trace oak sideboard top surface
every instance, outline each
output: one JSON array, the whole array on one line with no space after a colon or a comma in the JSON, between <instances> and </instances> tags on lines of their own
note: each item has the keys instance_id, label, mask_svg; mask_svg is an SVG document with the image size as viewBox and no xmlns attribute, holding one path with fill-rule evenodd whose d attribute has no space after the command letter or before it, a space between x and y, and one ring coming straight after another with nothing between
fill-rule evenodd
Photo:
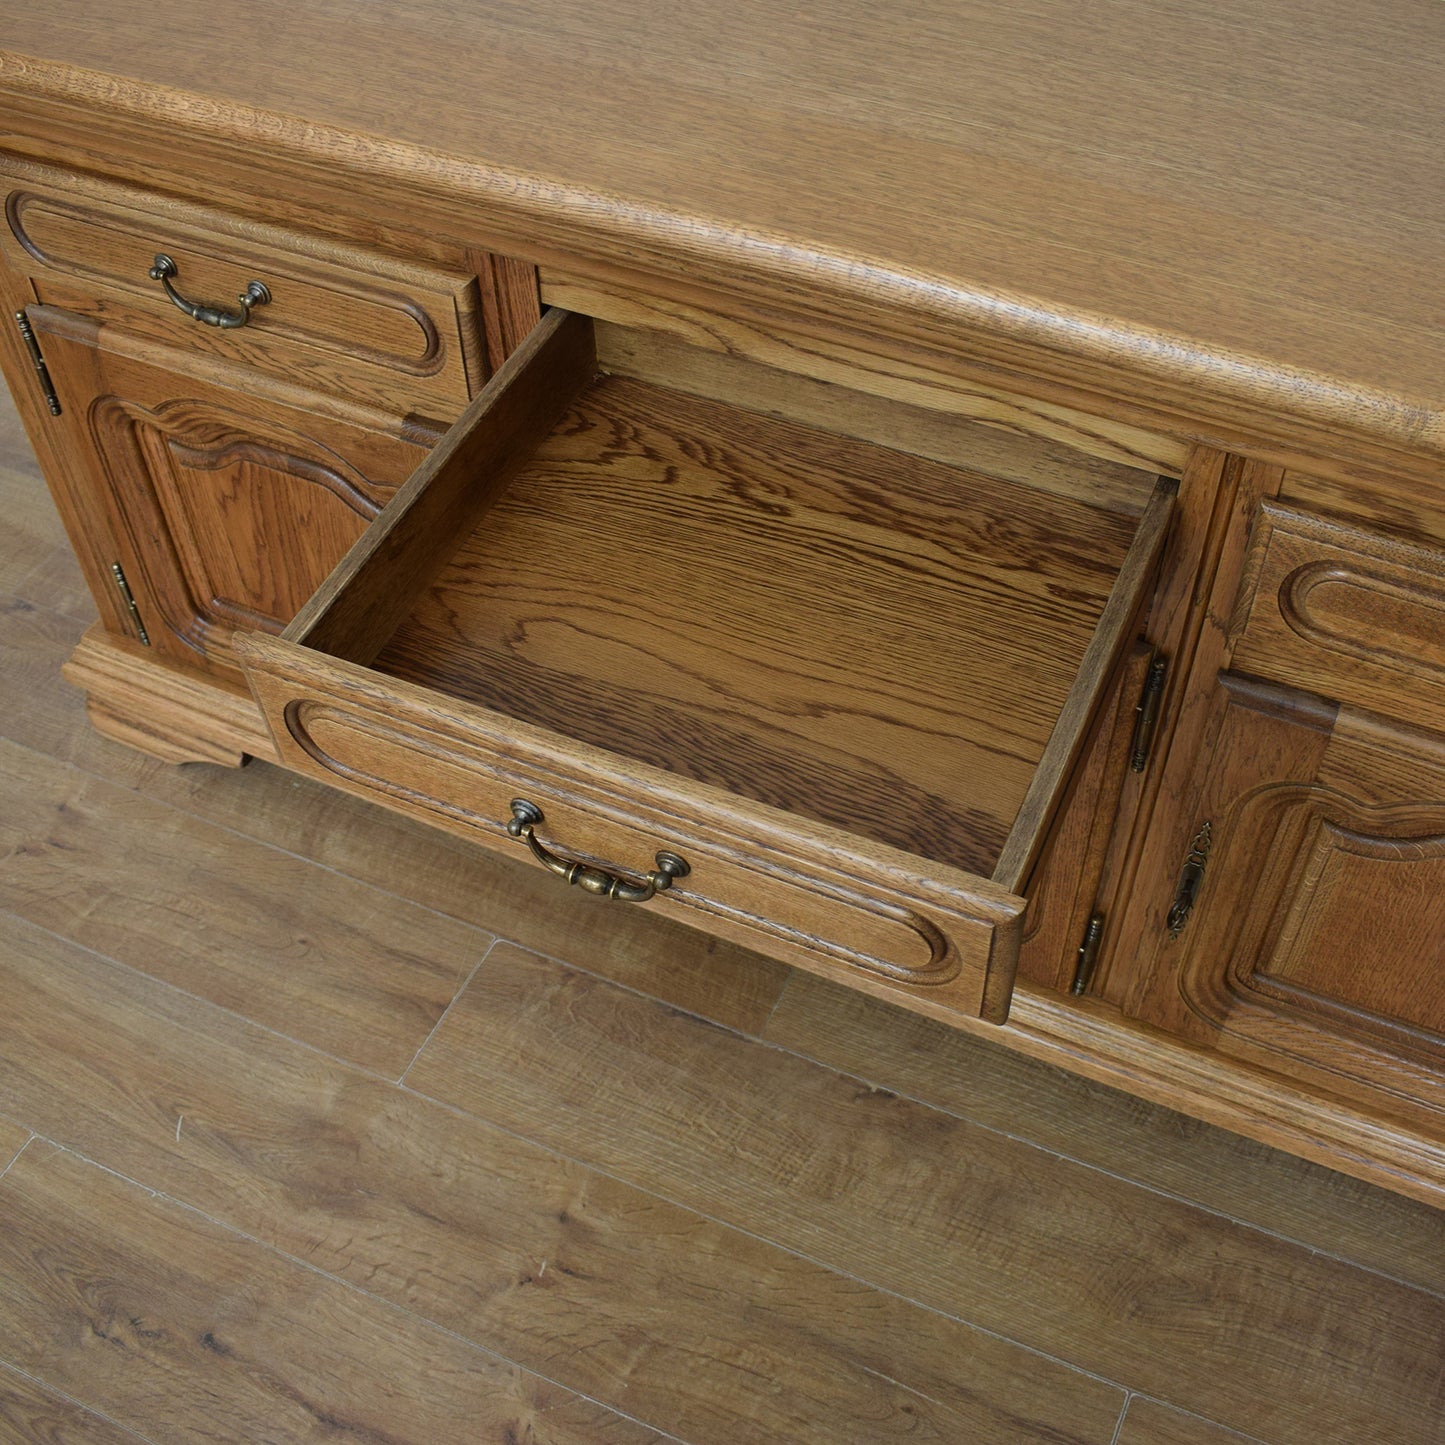
<instances>
[{"instance_id":1,"label":"oak sideboard top surface","mask_svg":"<svg viewBox=\"0 0 1445 1445\"><path fill-rule=\"evenodd\" d=\"M0 125L15 151L79 161L124 155L159 186L237 204L285 197L429 224L474 224L483 243L518 242L579 267L612 265L847 324L860 333L959 349L1006 375L1065 378L1098 396L1170 416L1175 434L1212 440L1252 436L1428 473L1445 451L1445 85L1445 9L1429 0L1357 5L1338 0L1111 0L1107 4L830 0L797 10L758 2L674 7L617 0L506 0L465 6L431 1L204 4L190 0L56 0L7 14L0 60Z\"/></svg>"}]
</instances>

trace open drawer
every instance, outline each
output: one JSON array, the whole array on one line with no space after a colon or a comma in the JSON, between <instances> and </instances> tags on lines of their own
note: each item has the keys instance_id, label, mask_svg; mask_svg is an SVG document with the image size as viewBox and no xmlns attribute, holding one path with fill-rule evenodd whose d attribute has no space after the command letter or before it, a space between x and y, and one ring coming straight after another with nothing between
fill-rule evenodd
<instances>
[{"instance_id":1,"label":"open drawer","mask_svg":"<svg viewBox=\"0 0 1445 1445\"><path fill-rule=\"evenodd\" d=\"M250 633L236 645L285 764L491 846L524 854L601 896L645 903L760 951L930 1011L1004 1019L1012 987L1028 881L1099 698L1136 626L1167 527L1173 486L1111 464L1080 462L1108 475L1071 488L1055 450L988 432L979 466L955 455L979 427L724 360L665 379L638 363L636 349L584 316L551 311L279 639Z\"/></svg>"}]
</instances>

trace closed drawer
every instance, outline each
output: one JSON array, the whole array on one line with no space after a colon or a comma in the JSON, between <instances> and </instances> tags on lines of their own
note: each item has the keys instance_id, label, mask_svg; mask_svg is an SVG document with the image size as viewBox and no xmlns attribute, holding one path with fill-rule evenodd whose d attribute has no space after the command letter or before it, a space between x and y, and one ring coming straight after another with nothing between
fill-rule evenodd
<instances>
[{"instance_id":1,"label":"closed drawer","mask_svg":"<svg viewBox=\"0 0 1445 1445\"><path fill-rule=\"evenodd\" d=\"M1274 504L1265 504L1255 525L1235 622L1238 635L1232 666L1410 723L1445 730L1445 553Z\"/></svg>"},{"instance_id":2,"label":"closed drawer","mask_svg":"<svg viewBox=\"0 0 1445 1445\"><path fill-rule=\"evenodd\" d=\"M759 373L750 374L750 405L615 371L588 318L552 311L281 637L242 636L237 648L286 764L546 867L613 898L636 899L758 950L936 1013L1004 1018L1018 954L1026 881L1099 695L1128 641L1165 532L1171 488L1140 479L1141 510L1112 510L939 458L887 444L890 410L870 401L855 414L835 387L799 391L781 377L769 411L759 410Z\"/></svg>"},{"instance_id":3,"label":"closed drawer","mask_svg":"<svg viewBox=\"0 0 1445 1445\"><path fill-rule=\"evenodd\" d=\"M0 237L9 266L30 279L38 301L113 324L138 337L253 367L293 385L338 395L387 412L454 420L484 376L476 277L304 237L113 186L67 187L63 174L14 162L15 175L6 176L6 225ZM252 307L244 325L229 328L206 324L183 313L148 273L160 254L175 264L170 284L185 300L240 316L239 298L254 281L264 285L270 299Z\"/></svg>"}]
</instances>

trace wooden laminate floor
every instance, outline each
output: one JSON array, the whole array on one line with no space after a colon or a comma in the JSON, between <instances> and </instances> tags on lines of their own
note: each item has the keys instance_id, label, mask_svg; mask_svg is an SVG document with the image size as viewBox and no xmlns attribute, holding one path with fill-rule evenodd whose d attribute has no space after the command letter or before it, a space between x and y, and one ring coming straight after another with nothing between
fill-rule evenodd
<instances>
[{"instance_id":1,"label":"wooden laminate floor","mask_svg":"<svg viewBox=\"0 0 1445 1445\"><path fill-rule=\"evenodd\" d=\"M496 860L271 768L166 767L94 736L58 669L92 612L23 438L7 413L0 437L0 1439L32 1441L685 1442L1075 1442L1090 1445L1445 1441L1445 1216L696 936L653 913L580 898L526 864Z\"/></svg>"}]
</instances>

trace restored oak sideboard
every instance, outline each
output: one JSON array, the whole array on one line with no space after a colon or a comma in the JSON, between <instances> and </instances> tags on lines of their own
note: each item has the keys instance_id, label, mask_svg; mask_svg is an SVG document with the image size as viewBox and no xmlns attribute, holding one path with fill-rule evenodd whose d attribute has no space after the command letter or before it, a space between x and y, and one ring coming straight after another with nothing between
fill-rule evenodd
<instances>
[{"instance_id":1,"label":"restored oak sideboard","mask_svg":"<svg viewBox=\"0 0 1445 1445\"><path fill-rule=\"evenodd\" d=\"M1445 271L1439 12L1421 0L1372 17L1341 6L1159 7L833 6L789 19L762 7L679 14L552 1L465 14L422 0L362 13L343 6L252 6L240 31L220 9L161 0L145 12L62 3L14 20L0 56L2 363L100 611L67 669L101 732L173 762L269 759L549 870L611 907L643 907L1427 1201L1445 1200L1445 379L1439 278Z\"/></svg>"}]
</instances>

